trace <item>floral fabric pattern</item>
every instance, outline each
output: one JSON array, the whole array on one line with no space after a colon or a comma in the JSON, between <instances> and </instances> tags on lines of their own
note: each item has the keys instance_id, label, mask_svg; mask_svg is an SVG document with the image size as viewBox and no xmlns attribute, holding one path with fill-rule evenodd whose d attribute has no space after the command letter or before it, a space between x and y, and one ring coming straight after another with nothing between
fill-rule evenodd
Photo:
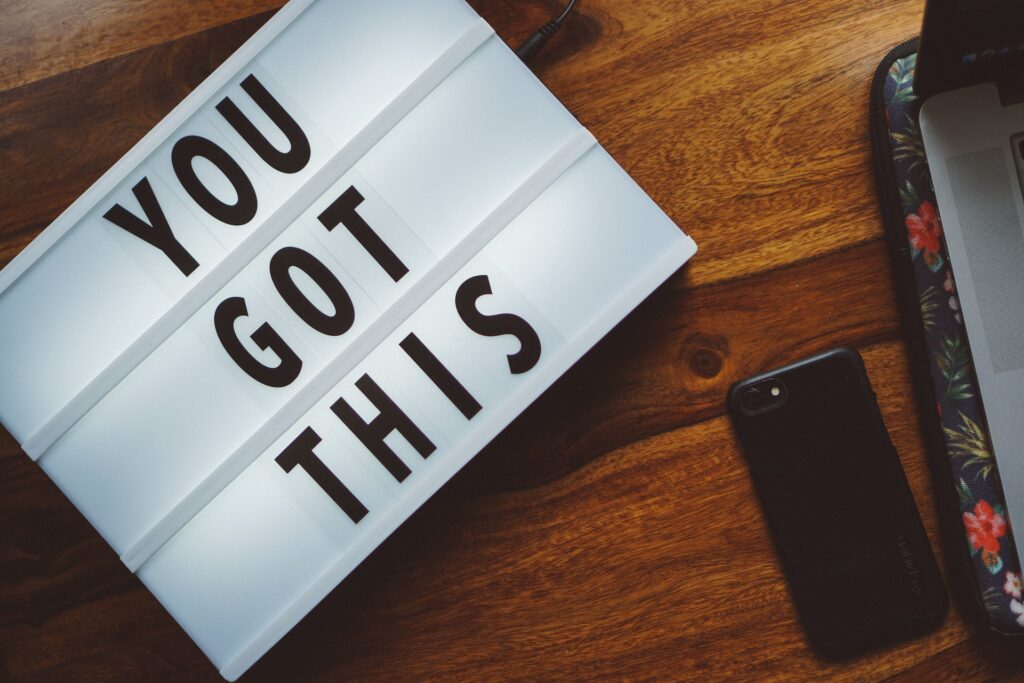
<instances>
[{"instance_id":1,"label":"floral fabric pattern","mask_svg":"<svg viewBox=\"0 0 1024 683\"><path fill-rule=\"evenodd\" d=\"M938 214L931 202L925 200L920 205L916 214L912 213L905 218L905 224L908 231L909 241L915 257L921 255L924 261L933 272L940 270L944 262L941 254L942 246L942 228Z\"/></svg>"},{"instance_id":2,"label":"floral fabric pattern","mask_svg":"<svg viewBox=\"0 0 1024 683\"><path fill-rule=\"evenodd\" d=\"M919 103L912 90L916 53L892 62L882 92L893 162L913 263L932 376L950 466L959 498L965 541L973 559L974 575L992 627L1005 633L1024 634L1024 605L1020 567L1005 512L1005 500L992 452L961 315L956 288L942 236L942 223L937 209L918 125Z\"/></svg>"}]
</instances>

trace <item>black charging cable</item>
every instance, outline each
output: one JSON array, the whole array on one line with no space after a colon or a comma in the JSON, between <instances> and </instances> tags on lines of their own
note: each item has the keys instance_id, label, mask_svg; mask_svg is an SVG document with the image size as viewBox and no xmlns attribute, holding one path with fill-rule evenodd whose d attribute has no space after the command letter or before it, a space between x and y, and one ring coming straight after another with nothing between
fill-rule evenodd
<instances>
[{"instance_id":1,"label":"black charging cable","mask_svg":"<svg viewBox=\"0 0 1024 683\"><path fill-rule=\"evenodd\" d=\"M523 62L529 62L559 30L576 5L578 0L570 0L559 16L546 23L525 40L517 49L516 53Z\"/></svg>"}]
</instances>

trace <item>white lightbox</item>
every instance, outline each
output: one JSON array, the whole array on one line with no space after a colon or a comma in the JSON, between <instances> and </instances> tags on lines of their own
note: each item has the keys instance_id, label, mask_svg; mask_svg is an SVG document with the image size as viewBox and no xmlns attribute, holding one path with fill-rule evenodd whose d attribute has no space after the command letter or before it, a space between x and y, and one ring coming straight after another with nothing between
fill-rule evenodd
<instances>
[{"instance_id":1,"label":"white lightbox","mask_svg":"<svg viewBox=\"0 0 1024 683\"><path fill-rule=\"evenodd\" d=\"M292 0L0 273L0 420L230 680L239 676L506 425L695 252L696 248L462 0Z\"/></svg>"}]
</instances>

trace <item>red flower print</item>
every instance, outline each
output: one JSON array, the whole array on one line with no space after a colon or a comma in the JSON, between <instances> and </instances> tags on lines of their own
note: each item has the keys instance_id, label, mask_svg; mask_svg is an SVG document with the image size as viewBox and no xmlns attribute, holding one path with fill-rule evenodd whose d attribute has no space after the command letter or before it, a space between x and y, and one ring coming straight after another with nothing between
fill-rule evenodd
<instances>
[{"instance_id":1,"label":"red flower print","mask_svg":"<svg viewBox=\"0 0 1024 683\"><path fill-rule=\"evenodd\" d=\"M941 221L935 208L927 199L921 203L916 214L910 214L905 219L910 244L916 252L923 253L925 261L934 272L942 266L942 260L940 255L942 231Z\"/></svg>"},{"instance_id":2,"label":"red flower print","mask_svg":"<svg viewBox=\"0 0 1024 683\"><path fill-rule=\"evenodd\" d=\"M963 521L972 550L982 549L990 553L997 553L999 549L999 538L1004 536L1006 532L1006 523L1004 517L995 511L986 500L982 500L975 505L973 513L967 512L963 513Z\"/></svg>"}]
</instances>

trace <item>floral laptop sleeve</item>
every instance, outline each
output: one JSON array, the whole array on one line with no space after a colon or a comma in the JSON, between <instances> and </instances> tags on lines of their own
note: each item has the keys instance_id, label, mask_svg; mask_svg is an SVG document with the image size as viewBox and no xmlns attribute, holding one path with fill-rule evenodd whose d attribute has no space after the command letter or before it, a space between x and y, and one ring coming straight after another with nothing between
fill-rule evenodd
<instances>
[{"instance_id":1,"label":"floral laptop sleeve","mask_svg":"<svg viewBox=\"0 0 1024 683\"><path fill-rule=\"evenodd\" d=\"M946 544L956 590L968 598L982 627L1001 635L1024 635L1024 594L1014 541L1005 513L1004 496L992 452L957 298L955 279L951 271L918 124L919 104L912 88L916 58L916 40L897 47L881 62L872 93L872 132L877 181L903 312L926 431L931 432L928 445L936 481L940 486L940 508L944 508Z\"/></svg>"}]
</instances>

